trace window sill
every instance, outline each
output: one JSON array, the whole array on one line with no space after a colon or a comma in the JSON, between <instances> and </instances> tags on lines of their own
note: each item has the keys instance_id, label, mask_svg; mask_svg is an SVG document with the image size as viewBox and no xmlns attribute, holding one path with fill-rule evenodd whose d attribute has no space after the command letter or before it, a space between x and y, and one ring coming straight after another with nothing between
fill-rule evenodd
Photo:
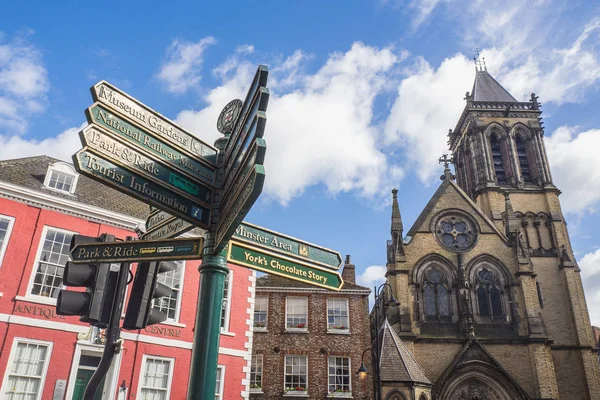
<instances>
[{"instance_id":1,"label":"window sill","mask_svg":"<svg viewBox=\"0 0 600 400\"><path fill-rule=\"evenodd\" d=\"M308 392L306 391L287 391L289 392L284 392L283 396L286 397L308 397Z\"/></svg>"},{"instance_id":2,"label":"window sill","mask_svg":"<svg viewBox=\"0 0 600 400\"><path fill-rule=\"evenodd\" d=\"M268 332L268 329L265 327L253 327L252 330L254 332Z\"/></svg>"},{"instance_id":3,"label":"window sill","mask_svg":"<svg viewBox=\"0 0 600 400\"><path fill-rule=\"evenodd\" d=\"M350 335L351 333L349 329L328 329L327 332L329 334L335 334L346 335Z\"/></svg>"},{"instance_id":4,"label":"window sill","mask_svg":"<svg viewBox=\"0 0 600 400\"><path fill-rule=\"evenodd\" d=\"M162 322L159 324L173 326L183 328L187 327L186 326L186 324L181 323L173 321L167 321L169 320ZM124 316L123 316L120 318L124 318Z\"/></svg>"},{"instance_id":5,"label":"window sill","mask_svg":"<svg viewBox=\"0 0 600 400\"><path fill-rule=\"evenodd\" d=\"M235 337L235 333L227 331L221 330L220 334L223 335L233 337Z\"/></svg>"},{"instance_id":6,"label":"window sill","mask_svg":"<svg viewBox=\"0 0 600 400\"><path fill-rule=\"evenodd\" d=\"M55 298L40 296L28 295L30 296L15 296L15 300L33 303L40 304L56 306L56 304L57 300Z\"/></svg>"},{"instance_id":7,"label":"window sill","mask_svg":"<svg viewBox=\"0 0 600 400\"><path fill-rule=\"evenodd\" d=\"M305 334L309 333L308 328L285 328L285 332L288 333L300 333Z\"/></svg>"},{"instance_id":8,"label":"window sill","mask_svg":"<svg viewBox=\"0 0 600 400\"><path fill-rule=\"evenodd\" d=\"M351 392L335 392L333 393L329 393L327 397L328 398L351 398L353 397Z\"/></svg>"},{"instance_id":9,"label":"window sill","mask_svg":"<svg viewBox=\"0 0 600 400\"><path fill-rule=\"evenodd\" d=\"M262 388L250 388L249 391L250 394L264 394L264 391L263 393Z\"/></svg>"}]
</instances>

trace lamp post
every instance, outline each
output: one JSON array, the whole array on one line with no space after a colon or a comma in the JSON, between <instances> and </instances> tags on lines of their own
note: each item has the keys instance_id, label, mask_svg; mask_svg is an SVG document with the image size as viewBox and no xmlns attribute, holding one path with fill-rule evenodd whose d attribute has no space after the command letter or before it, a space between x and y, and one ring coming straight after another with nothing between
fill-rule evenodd
<instances>
[{"instance_id":1,"label":"lamp post","mask_svg":"<svg viewBox=\"0 0 600 400\"><path fill-rule=\"evenodd\" d=\"M374 294L375 298L373 310L374 317L371 321L371 326L374 326L373 333L374 330L375 338L374 344L376 349L373 349L373 343L371 347L364 350L361 357L361 364L356 373L363 382L367 378L368 370L364 364L364 356L369 350L372 354L375 362L375 400L382 400L382 394L380 368L381 351L379 343L379 329L382 323L381 317L387 318L387 310L389 306L396 306L400 304L395 298L392 291L392 287L387 283L384 283L378 287L374 287ZM386 302L386 286L388 289L390 298Z\"/></svg>"}]
</instances>

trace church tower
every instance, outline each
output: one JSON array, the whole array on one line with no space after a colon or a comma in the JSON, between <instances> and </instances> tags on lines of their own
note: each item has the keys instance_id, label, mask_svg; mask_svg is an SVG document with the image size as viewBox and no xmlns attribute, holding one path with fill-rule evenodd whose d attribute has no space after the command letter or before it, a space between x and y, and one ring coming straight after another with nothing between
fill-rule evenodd
<instances>
[{"instance_id":1,"label":"church tower","mask_svg":"<svg viewBox=\"0 0 600 400\"><path fill-rule=\"evenodd\" d=\"M444 155L445 168L441 184L404 238L399 206L402 195L394 190L392 210L392 239L388 243L387 281L401 305L387 310L387 321L377 329L382 338L390 328L411 355L430 383L419 392L418 400L504 400L527 399L600 400L600 370L578 267L573 255L559 199L560 192L553 184L544 144L540 104L534 93L528 102L519 102L490 75L484 65L477 62L472 92L465 95L466 106L455 128L449 132L449 145L453 155L451 161ZM387 398L410 399L410 385L390 379L383 384ZM449 162L454 162L455 176L450 172Z\"/></svg>"}]
</instances>

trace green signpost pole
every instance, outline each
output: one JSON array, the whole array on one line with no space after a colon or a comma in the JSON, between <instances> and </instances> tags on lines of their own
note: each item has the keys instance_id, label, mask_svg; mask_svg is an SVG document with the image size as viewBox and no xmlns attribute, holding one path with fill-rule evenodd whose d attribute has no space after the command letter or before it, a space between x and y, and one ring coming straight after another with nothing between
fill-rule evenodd
<instances>
[{"instance_id":1,"label":"green signpost pole","mask_svg":"<svg viewBox=\"0 0 600 400\"><path fill-rule=\"evenodd\" d=\"M220 326L225 279L229 271L225 258L221 255L205 255L199 268L200 274L200 288L198 300L197 316L194 335L194 344L191 362L191 368L188 395L188 400L214 399L216 387L216 378L220 332Z\"/></svg>"},{"instance_id":2,"label":"green signpost pole","mask_svg":"<svg viewBox=\"0 0 600 400\"><path fill-rule=\"evenodd\" d=\"M220 327L225 280L229 272L225 256L218 254L213 254L215 233L210 231L206 235L202 262L199 267L200 277L200 286L198 294L197 312L194 336L187 400L193 400L214 399L216 388L216 383L220 335ZM215 145L219 151L218 162L223 163L222 156L228 138L222 137L216 140Z\"/></svg>"}]
</instances>

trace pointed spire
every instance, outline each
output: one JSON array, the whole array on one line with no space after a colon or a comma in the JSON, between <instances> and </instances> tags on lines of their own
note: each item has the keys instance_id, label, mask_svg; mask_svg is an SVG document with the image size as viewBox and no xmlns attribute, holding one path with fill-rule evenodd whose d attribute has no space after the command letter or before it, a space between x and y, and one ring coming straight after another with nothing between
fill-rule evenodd
<instances>
[{"instance_id":1,"label":"pointed spire","mask_svg":"<svg viewBox=\"0 0 600 400\"><path fill-rule=\"evenodd\" d=\"M395 231L402 233L403 229L403 225L399 208L397 197L398 190L394 188L392 191L393 198L392 213L392 217L391 234Z\"/></svg>"},{"instance_id":2,"label":"pointed spire","mask_svg":"<svg viewBox=\"0 0 600 400\"><path fill-rule=\"evenodd\" d=\"M471 94L473 101L496 102L517 102L517 100L504 88L487 72L486 68L481 70L477 70L473 87Z\"/></svg>"},{"instance_id":3,"label":"pointed spire","mask_svg":"<svg viewBox=\"0 0 600 400\"><path fill-rule=\"evenodd\" d=\"M518 236L520 231L519 224L513 209L508 192L504 192L505 202L505 222L506 236L511 240Z\"/></svg>"},{"instance_id":4,"label":"pointed spire","mask_svg":"<svg viewBox=\"0 0 600 400\"><path fill-rule=\"evenodd\" d=\"M397 197L398 190L394 188L392 191L393 198L391 224L391 237L392 235L391 247L388 247L388 260L393 262L400 261L405 261L405 254L403 240L403 224L399 208Z\"/></svg>"}]
</instances>

